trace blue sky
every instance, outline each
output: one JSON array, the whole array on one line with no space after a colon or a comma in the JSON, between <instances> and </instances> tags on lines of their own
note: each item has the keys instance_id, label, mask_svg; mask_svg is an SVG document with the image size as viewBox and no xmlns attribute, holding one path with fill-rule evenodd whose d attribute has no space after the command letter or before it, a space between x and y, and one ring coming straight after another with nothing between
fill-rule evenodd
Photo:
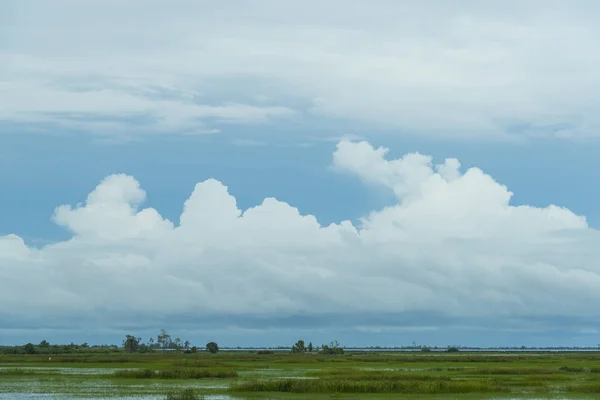
<instances>
[{"instance_id":1,"label":"blue sky","mask_svg":"<svg viewBox=\"0 0 600 400\"><path fill-rule=\"evenodd\" d=\"M157 139L117 145L97 142L92 138L75 135L35 135L19 133L17 127L5 127L7 134L3 139L7 156L1 161L4 167L0 172L1 186L7 189L3 197L5 207L1 209L2 233L17 233L32 245L69 237L69 233L51 221L52 212L57 205L81 202L102 178L114 173L126 173L137 177L149 193L147 205L157 208L163 215L173 220L178 218L183 204L196 182L213 177L227 184L243 209L259 204L264 197L271 196L292 203L305 213L315 215L323 225L347 219L356 220L370 211L394 203L393 196L381 190L365 190L361 183L330 170L331 154L335 148L335 142L316 142L306 147L294 143L294 139L278 140L278 128L264 127L271 136L270 146L237 146L234 138L247 134L241 126L226 135ZM389 146L393 155L416 151L432 155L437 161L447 157L458 157L465 167L478 166L514 191L513 203L543 206L550 204L561 205L587 217L590 226L597 228L600 220L595 200L599 195L600 187L586 183L597 180L600 160L594 157L600 150L599 143L587 141L580 143L554 139L515 144L511 143L421 140L413 137L400 138L374 134L372 143ZM323 129L316 122L312 128L317 133Z\"/></svg>"},{"instance_id":2,"label":"blue sky","mask_svg":"<svg viewBox=\"0 0 600 400\"><path fill-rule=\"evenodd\" d=\"M2 3L0 60L0 276L7 288L0 296L0 344L42 340L117 343L127 332L147 338L163 328L198 343L214 339L222 345L285 345L302 338L318 343L336 340L348 345L529 345L595 345L600 341L595 304L600 292L598 185L600 124L595 113L598 62L590 36L598 34L592 17L600 10L591 2L570 6L529 1L488 8L468 1L411 3L380 1L370 5L331 1L331 8L317 14L317 2L242 2L236 7L200 2L92 2L85 8L72 1L61 0L56 8L21 0ZM414 23L427 14L430 23Z\"/></svg>"}]
</instances>

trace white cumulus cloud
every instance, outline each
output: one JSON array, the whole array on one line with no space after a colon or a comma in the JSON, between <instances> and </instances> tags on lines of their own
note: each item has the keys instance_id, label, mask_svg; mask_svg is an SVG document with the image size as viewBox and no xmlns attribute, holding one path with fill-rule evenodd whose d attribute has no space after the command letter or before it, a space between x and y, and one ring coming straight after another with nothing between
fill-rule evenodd
<instances>
[{"instance_id":1,"label":"white cumulus cloud","mask_svg":"<svg viewBox=\"0 0 600 400\"><path fill-rule=\"evenodd\" d=\"M333 167L396 194L397 204L369 213L358 223L346 221L323 227L313 215L305 215L289 204L269 197L254 207L242 211L224 184L213 179L198 183L184 205L179 221L169 221L152 208L142 208L146 194L134 177L114 174L101 181L82 204L57 206L53 220L73 233L72 239L39 248L29 247L16 235L0 236L0 318L18 328L34 322L39 326L53 326L59 321L64 324L81 324L84 319L101 319L105 327L131 320L135 315L151 318L182 318L188 321L205 316L262 317L360 315L428 315L428 326L436 324L434 315L441 319L469 317L500 318L600 317L596 305L600 299L600 257L598 232L587 225L585 218L554 204L544 208L510 204L512 192L476 167L463 172L457 159L448 159L437 166L429 156L411 153L393 161L386 158L387 150L362 142L340 141L333 155ZM363 330L369 323L357 317L355 324Z\"/></svg>"}]
</instances>

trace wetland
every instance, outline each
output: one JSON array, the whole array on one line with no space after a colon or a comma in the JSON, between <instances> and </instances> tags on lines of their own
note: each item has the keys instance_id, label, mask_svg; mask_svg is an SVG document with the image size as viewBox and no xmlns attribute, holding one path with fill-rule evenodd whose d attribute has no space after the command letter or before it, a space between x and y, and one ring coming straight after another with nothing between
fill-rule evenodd
<instances>
[{"instance_id":1,"label":"wetland","mask_svg":"<svg viewBox=\"0 0 600 400\"><path fill-rule=\"evenodd\" d=\"M263 354L259 352L220 352L216 354L205 352L186 354L182 352L155 353L74 354L49 356L38 354L0 355L0 400L101 399L175 400L202 399L220 400L249 399L482 399L600 399L600 352L576 353L427 353L404 353L350 352L334 355L282 352Z\"/></svg>"}]
</instances>

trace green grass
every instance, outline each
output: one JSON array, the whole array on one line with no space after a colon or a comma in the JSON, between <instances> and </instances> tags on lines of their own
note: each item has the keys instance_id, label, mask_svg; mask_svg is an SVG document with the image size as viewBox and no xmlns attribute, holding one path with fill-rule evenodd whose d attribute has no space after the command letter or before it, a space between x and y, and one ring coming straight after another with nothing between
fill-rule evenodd
<instances>
[{"instance_id":1,"label":"green grass","mask_svg":"<svg viewBox=\"0 0 600 400\"><path fill-rule=\"evenodd\" d=\"M562 366L558 368L561 372L576 373L580 373L585 372L585 369L582 367L563 366Z\"/></svg>"},{"instance_id":2,"label":"green grass","mask_svg":"<svg viewBox=\"0 0 600 400\"><path fill-rule=\"evenodd\" d=\"M346 368L342 369L320 370L306 372L306 377L317 377L323 379L329 379L333 378L340 379L346 379L366 381L395 380L399 381L403 380L426 381L449 381L451 378L447 376L433 375L427 375L416 373L407 373L403 371L384 371L364 370L353 368Z\"/></svg>"},{"instance_id":3,"label":"green grass","mask_svg":"<svg viewBox=\"0 0 600 400\"><path fill-rule=\"evenodd\" d=\"M155 370L146 368L148 369L132 370L120 370L107 375L103 375L103 377L114 378L137 379L203 379L210 378L214 379L221 378L234 378L238 376L237 371L229 369L212 369L208 368L204 369L190 369Z\"/></svg>"},{"instance_id":4,"label":"green grass","mask_svg":"<svg viewBox=\"0 0 600 400\"><path fill-rule=\"evenodd\" d=\"M193 389L186 389L177 393L169 393L166 398L166 400L199 400L203 399L203 396L198 395Z\"/></svg>"},{"instance_id":5,"label":"green grass","mask_svg":"<svg viewBox=\"0 0 600 400\"><path fill-rule=\"evenodd\" d=\"M399 398L434 398L438 399L473 398L508 398L560 396L571 399L579 396L600 397L600 353L574 353L500 354L419 352L415 353L349 353L333 356L309 354L238 352L222 352L215 355L202 353L192 354L164 354L160 353L132 354L121 353L52 355L50 361L47 355L0 355L0 393L30 393L33 387L39 393L56 393L86 396L91 392L104 394L110 392L109 396L146 394L169 395L171 400L194 399L201 395L233 393L237 396L270 398L283 396L300 399L337 397L366 399Z\"/></svg>"},{"instance_id":6,"label":"green grass","mask_svg":"<svg viewBox=\"0 0 600 400\"><path fill-rule=\"evenodd\" d=\"M302 393L379 393L428 394L461 393L498 393L511 391L508 387L502 387L489 380L475 380L461 381L439 380L383 379L371 380L363 379L332 378L328 379L285 379L263 380L237 383L232 386L232 392L279 392Z\"/></svg>"},{"instance_id":7,"label":"green grass","mask_svg":"<svg viewBox=\"0 0 600 400\"><path fill-rule=\"evenodd\" d=\"M40 375L48 375L53 374L60 373L60 371L54 369L50 370L34 370L18 368L12 368L8 369L0 370L0 378L5 377L33 376Z\"/></svg>"}]
</instances>

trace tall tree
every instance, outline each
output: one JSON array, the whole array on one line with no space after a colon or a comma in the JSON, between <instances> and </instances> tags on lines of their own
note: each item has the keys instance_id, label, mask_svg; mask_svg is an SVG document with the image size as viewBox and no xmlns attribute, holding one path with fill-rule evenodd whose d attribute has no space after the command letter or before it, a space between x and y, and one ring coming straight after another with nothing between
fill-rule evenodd
<instances>
[{"instance_id":1,"label":"tall tree","mask_svg":"<svg viewBox=\"0 0 600 400\"><path fill-rule=\"evenodd\" d=\"M294 353L302 353L306 351L305 346L305 344L303 340L298 340L298 342L292 346L292 347L291 351Z\"/></svg>"},{"instance_id":2,"label":"tall tree","mask_svg":"<svg viewBox=\"0 0 600 400\"><path fill-rule=\"evenodd\" d=\"M141 338L137 338L131 335L126 335L126 339L123 340L123 347L125 351L130 353L137 352L139 348L139 345L141 341Z\"/></svg>"},{"instance_id":3,"label":"tall tree","mask_svg":"<svg viewBox=\"0 0 600 400\"><path fill-rule=\"evenodd\" d=\"M159 344L160 348L165 349L171 348L172 344L171 336L167 333L165 329L161 329L161 333L158 335L157 340L158 345Z\"/></svg>"},{"instance_id":4,"label":"tall tree","mask_svg":"<svg viewBox=\"0 0 600 400\"><path fill-rule=\"evenodd\" d=\"M28 343L24 346L24 350L26 354L34 354L36 353L36 349L34 345L32 343Z\"/></svg>"},{"instance_id":5,"label":"tall tree","mask_svg":"<svg viewBox=\"0 0 600 400\"><path fill-rule=\"evenodd\" d=\"M206 344L206 350L211 353L214 354L218 352L219 350L218 344L214 342L210 342Z\"/></svg>"}]
</instances>

